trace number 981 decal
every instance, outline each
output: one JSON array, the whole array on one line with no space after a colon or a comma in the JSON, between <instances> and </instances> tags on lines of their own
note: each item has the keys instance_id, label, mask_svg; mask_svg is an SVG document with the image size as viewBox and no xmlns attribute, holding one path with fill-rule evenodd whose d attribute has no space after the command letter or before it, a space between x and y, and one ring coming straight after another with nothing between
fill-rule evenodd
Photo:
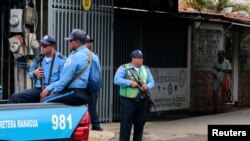
<instances>
[{"instance_id":1,"label":"number 981 decal","mask_svg":"<svg viewBox=\"0 0 250 141\"><path fill-rule=\"evenodd\" d=\"M58 115L54 114L53 114L51 118L52 125L52 129L55 130L59 130L72 129L72 115L70 114L67 116L63 114Z\"/></svg>"}]
</instances>

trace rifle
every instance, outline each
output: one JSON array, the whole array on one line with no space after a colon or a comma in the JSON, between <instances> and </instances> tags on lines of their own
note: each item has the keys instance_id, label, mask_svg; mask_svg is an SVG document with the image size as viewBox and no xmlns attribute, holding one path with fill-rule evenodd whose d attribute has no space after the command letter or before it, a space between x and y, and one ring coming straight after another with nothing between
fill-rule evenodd
<instances>
[{"instance_id":1,"label":"rifle","mask_svg":"<svg viewBox=\"0 0 250 141\"><path fill-rule=\"evenodd\" d=\"M41 52L38 56L37 61L38 67L42 68L42 61L45 55L42 53ZM41 89L43 92L44 86L44 78L42 77L40 79Z\"/></svg>"},{"instance_id":2,"label":"rifle","mask_svg":"<svg viewBox=\"0 0 250 141\"><path fill-rule=\"evenodd\" d=\"M152 106L159 117L160 115L160 113L156 110L156 106L154 101L153 100L150 95L149 89L147 89L143 91L139 88L139 92L135 99L136 99L136 102L140 102L142 99L147 98L147 99L149 103L147 109L147 111L149 114ZM145 83L141 78L139 74L138 74L134 68L130 68L127 70L129 70L134 79L137 83L139 86L140 87L144 85L142 84L146 84ZM137 77L135 75L136 73Z\"/></svg>"}]
</instances>

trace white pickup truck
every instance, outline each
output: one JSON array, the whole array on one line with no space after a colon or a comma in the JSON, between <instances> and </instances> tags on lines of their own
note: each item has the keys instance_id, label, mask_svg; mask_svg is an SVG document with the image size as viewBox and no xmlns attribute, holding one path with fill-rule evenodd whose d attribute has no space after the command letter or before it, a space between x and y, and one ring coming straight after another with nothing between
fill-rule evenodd
<instances>
[{"instance_id":1,"label":"white pickup truck","mask_svg":"<svg viewBox=\"0 0 250 141\"><path fill-rule=\"evenodd\" d=\"M57 140L83 141L87 141L89 136L89 131L90 117L88 113L87 105L77 106L71 106L63 104L55 103L26 103L24 104L0 104L0 140L17 140L21 141L34 140L49 140L51 141Z\"/></svg>"}]
</instances>

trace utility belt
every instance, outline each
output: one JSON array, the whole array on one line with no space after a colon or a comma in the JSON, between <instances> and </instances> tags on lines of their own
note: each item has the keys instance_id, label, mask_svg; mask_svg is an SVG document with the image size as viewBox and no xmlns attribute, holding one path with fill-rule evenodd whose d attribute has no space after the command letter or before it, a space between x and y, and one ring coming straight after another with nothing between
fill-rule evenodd
<instances>
[{"instance_id":1,"label":"utility belt","mask_svg":"<svg viewBox=\"0 0 250 141\"><path fill-rule=\"evenodd\" d=\"M138 101L137 97L133 98L126 97L124 96L120 96L121 98L129 101L138 102L142 102L146 100L146 98L145 97L139 100Z\"/></svg>"},{"instance_id":2,"label":"utility belt","mask_svg":"<svg viewBox=\"0 0 250 141\"><path fill-rule=\"evenodd\" d=\"M91 96L88 90L86 89L88 88L68 88L64 90L63 89L62 93L67 92L73 91L76 96L87 101L91 100L90 99L90 95Z\"/></svg>"},{"instance_id":3,"label":"utility belt","mask_svg":"<svg viewBox=\"0 0 250 141\"><path fill-rule=\"evenodd\" d=\"M63 90L59 93L65 93L73 91L75 94L80 95L86 95L90 93L88 92L87 88L68 88Z\"/></svg>"},{"instance_id":4,"label":"utility belt","mask_svg":"<svg viewBox=\"0 0 250 141\"><path fill-rule=\"evenodd\" d=\"M73 91L77 93L78 92L87 92L87 88L68 88L65 90L72 91Z\"/></svg>"}]
</instances>

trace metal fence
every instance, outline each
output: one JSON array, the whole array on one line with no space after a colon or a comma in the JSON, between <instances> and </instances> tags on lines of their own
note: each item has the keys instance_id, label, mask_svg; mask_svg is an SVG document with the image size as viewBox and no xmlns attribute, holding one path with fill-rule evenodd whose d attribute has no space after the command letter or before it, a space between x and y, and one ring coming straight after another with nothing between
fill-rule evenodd
<instances>
[{"instance_id":1,"label":"metal fence","mask_svg":"<svg viewBox=\"0 0 250 141\"><path fill-rule=\"evenodd\" d=\"M0 31L1 29L0 36L0 85L2 88L2 95L0 96L0 100L3 99L8 99L10 95L10 94L14 92L14 69L14 61L13 57L12 52L10 52L8 39L10 35L9 32L9 16L10 12L9 9L9 5L10 1L1 1L0 4Z\"/></svg>"},{"instance_id":2,"label":"metal fence","mask_svg":"<svg viewBox=\"0 0 250 141\"><path fill-rule=\"evenodd\" d=\"M92 48L95 53L99 56L102 68L103 78L104 82L103 87L100 92L98 103L98 112L101 122L111 122L112 120L112 104L113 82L113 30L112 26L113 22L113 0L92 0L92 6L90 11L82 11L82 1L76 0L59 0L51 0L48 4L48 19L49 17L48 26L48 33L56 36L58 50L65 55L68 55L70 51L68 43L63 38L69 35L72 29L77 28L85 30L94 41Z\"/></svg>"},{"instance_id":3,"label":"metal fence","mask_svg":"<svg viewBox=\"0 0 250 141\"><path fill-rule=\"evenodd\" d=\"M121 64L126 63L130 61L130 52L134 49L142 49L145 54L145 64L152 68L174 68L187 67L187 35L182 33L187 33L187 23L183 23L182 21L176 21L176 19L169 20L168 17L161 17L145 13L135 12L114 11L114 0L92 0L92 7L90 11L82 11L81 2L73 1L69 4L67 0L62 0L59 2L55 0L49 1L48 16L49 14L48 29L49 33L56 36L58 43L58 50L66 55L69 54L68 44L62 39L68 35L73 28L79 28L83 29L94 39L93 50L97 53L100 58L104 80L104 84L100 94L100 97L98 103L98 111L101 122L110 122L114 120L119 120L119 100L118 87L113 85L113 77L116 70Z\"/></svg>"},{"instance_id":4,"label":"metal fence","mask_svg":"<svg viewBox=\"0 0 250 141\"><path fill-rule=\"evenodd\" d=\"M172 19L164 15L160 16L159 14L146 13L142 12L128 11L119 10L119 9L115 11L114 29L115 27L114 38L114 73L120 65L127 63L131 61L130 54L134 49L141 49L144 54L144 63L151 68L187 68L187 36L188 24L182 21L178 21L178 19ZM119 89L116 85L114 88L113 102L114 104L113 113L113 120L119 120L119 114L120 110L119 103Z\"/></svg>"}]
</instances>

